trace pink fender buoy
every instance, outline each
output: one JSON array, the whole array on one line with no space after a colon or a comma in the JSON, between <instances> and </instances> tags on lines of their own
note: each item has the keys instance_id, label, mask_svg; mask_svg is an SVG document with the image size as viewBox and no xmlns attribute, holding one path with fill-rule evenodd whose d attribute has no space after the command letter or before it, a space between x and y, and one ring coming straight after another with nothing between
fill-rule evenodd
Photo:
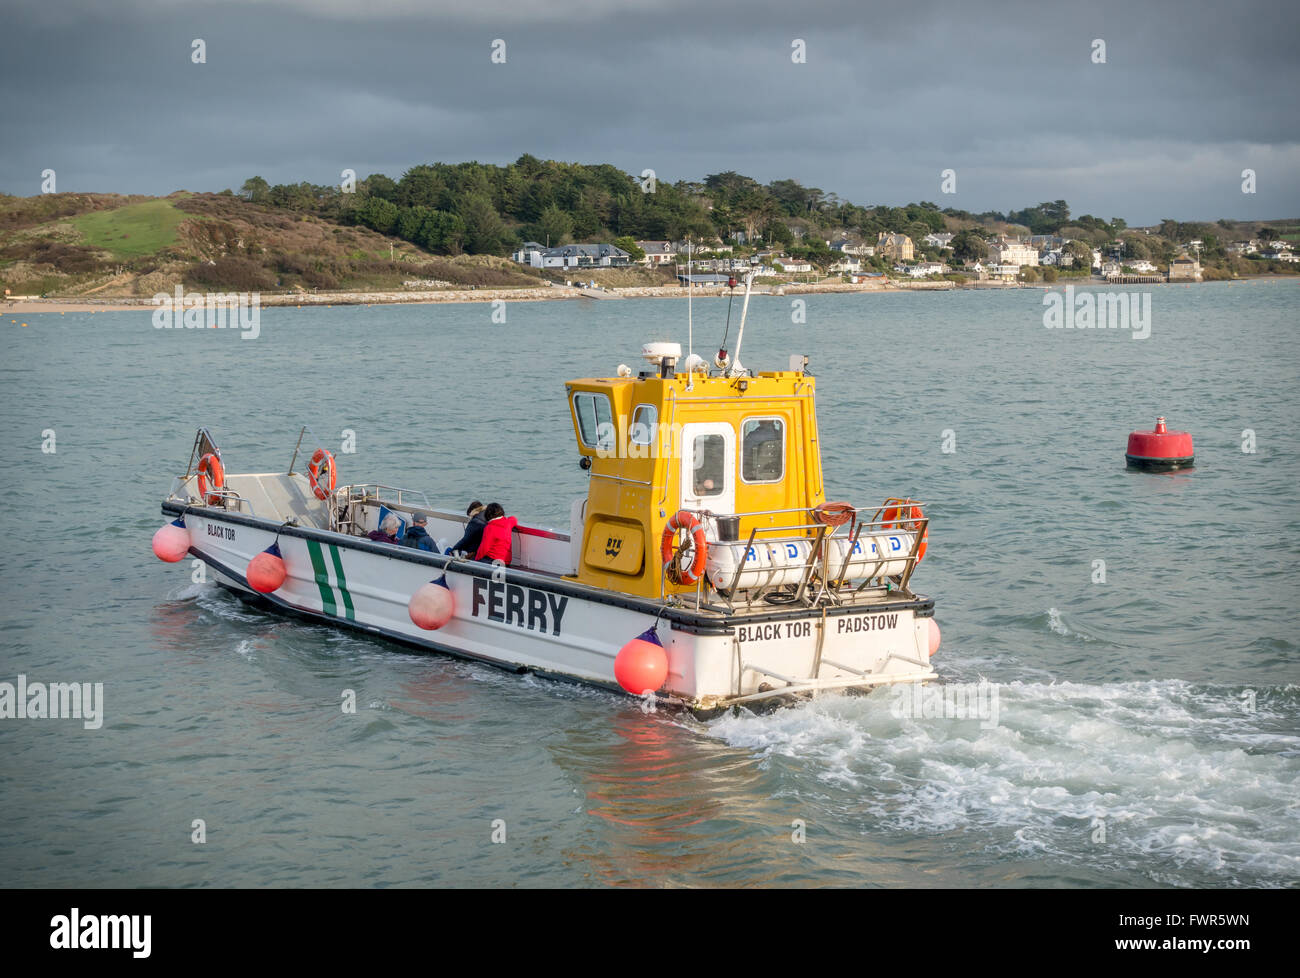
<instances>
[{"instance_id":1,"label":"pink fender buoy","mask_svg":"<svg viewBox=\"0 0 1300 978\"><path fill-rule=\"evenodd\" d=\"M249 564L245 575L249 585L255 591L265 594L274 592L283 584L287 576L287 570L277 544L273 543L269 548L253 557Z\"/></svg>"},{"instance_id":2,"label":"pink fender buoy","mask_svg":"<svg viewBox=\"0 0 1300 978\"><path fill-rule=\"evenodd\" d=\"M454 615L454 596L446 584L444 576L436 581L432 581L424 585L413 594L408 603L408 613L413 623L424 630L435 630L444 626Z\"/></svg>"},{"instance_id":3,"label":"pink fender buoy","mask_svg":"<svg viewBox=\"0 0 1300 978\"><path fill-rule=\"evenodd\" d=\"M152 551L159 559L168 562L180 562L186 555L190 547L190 535L181 518L177 520L165 525L157 530L152 539Z\"/></svg>"},{"instance_id":4,"label":"pink fender buoy","mask_svg":"<svg viewBox=\"0 0 1300 978\"><path fill-rule=\"evenodd\" d=\"M614 667L615 676L621 687L628 692L638 696L658 690L668 678L668 656L652 627L624 645L617 654Z\"/></svg>"},{"instance_id":5,"label":"pink fender buoy","mask_svg":"<svg viewBox=\"0 0 1300 978\"><path fill-rule=\"evenodd\" d=\"M928 638L929 650L928 654L932 657L939 648L941 640L941 632L936 620L932 617L928 619L929 623L929 633Z\"/></svg>"}]
</instances>

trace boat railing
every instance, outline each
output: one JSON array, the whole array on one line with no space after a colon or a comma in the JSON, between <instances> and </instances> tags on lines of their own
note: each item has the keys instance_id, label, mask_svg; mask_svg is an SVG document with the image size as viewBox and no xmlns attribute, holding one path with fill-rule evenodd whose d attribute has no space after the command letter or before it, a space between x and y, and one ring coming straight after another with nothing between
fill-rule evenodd
<instances>
[{"instance_id":1,"label":"boat railing","mask_svg":"<svg viewBox=\"0 0 1300 978\"><path fill-rule=\"evenodd\" d=\"M417 508L427 511L433 510L425 492L377 483L361 483L341 487L336 490L335 497L339 502L338 508L331 507L331 529L337 532L349 533L355 523L354 512L356 505L377 504L411 509Z\"/></svg>"},{"instance_id":2,"label":"boat railing","mask_svg":"<svg viewBox=\"0 0 1300 978\"><path fill-rule=\"evenodd\" d=\"M926 517L902 519L897 513L887 520L883 516L888 506L921 506L916 500L893 500L875 508L870 519L858 519L859 514L868 512L867 508L849 510L839 524L833 524L816 519L816 512L803 508L761 510L722 514L704 510L690 510L694 515L716 527L719 516L746 518L799 515L806 521L813 514L813 521L789 523L767 527L753 526L743 546L741 557L726 586L711 580L712 589L733 611L739 596L747 608L769 598L780 588L790 586L769 584L741 590L740 585L756 541L771 545L792 544L810 544L799 581L788 603L815 606L823 602L842 604L872 587L887 593L894 591L905 597L913 597L908 584L920 560L919 551L930 520ZM851 581L846 576L862 535L887 534L901 530L913 536L908 554L888 557L881 553L875 567L864 575L855 573ZM837 562L827 542L834 539L847 540L843 559ZM885 565L905 561L901 574L881 575ZM696 592L697 605L704 602L705 575L701 575ZM712 545L741 545L741 540L715 540ZM861 582L850 588L853 581Z\"/></svg>"},{"instance_id":3,"label":"boat railing","mask_svg":"<svg viewBox=\"0 0 1300 978\"><path fill-rule=\"evenodd\" d=\"M187 486L195 476L189 474L174 477L167 499L187 506L206 507L221 510L229 510L232 502L236 511L246 511L249 516L259 517L252 502L233 489L209 489L206 494L206 499L191 495L187 490Z\"/></svg>"}]
</instances>

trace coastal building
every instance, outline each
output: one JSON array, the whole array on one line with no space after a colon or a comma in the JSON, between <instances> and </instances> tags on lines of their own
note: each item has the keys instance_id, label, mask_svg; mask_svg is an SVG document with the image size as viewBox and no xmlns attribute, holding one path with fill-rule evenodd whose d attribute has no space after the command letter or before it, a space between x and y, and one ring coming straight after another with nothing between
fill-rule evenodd
<instances>
[{"instance_id":1,"label":"coastal building","mask_svg":"<svg viewBox=\"0 0 1300 978\"><path fill-rule=\"evenodd\" d=\"M942 232L938 233L931 233L922 238L922 242L929 247L934 248L950 248L953 239L955 235L953 233Z\"/></svg>"},{"instance_id":2,"label":"coastal building","mask_svg":"<svg viewBox=\"0 0 1300 978\"><path fill-rule=\"evenodd\" d=\"M875 248L876 252L895 262L911 262L914 257L914 243L907 235L895 233L880 232Z\"/></svg>"},{"instance_id":3,"label":"coastal building","mask_svg":"<svg viewBox=\"0 0 1300 978\"><path fill-rule=\"evenodd\" d=\"M672 249L670 241L636 241L636 246L646 253L640 263L651 267L672 262L676 259L676 252Z\"/></svg>"},{"instance_id":4,"label":"coastal building","mask_svg":"<svg viewBox=\"0 0 1300 978\"><path fill-rule=\"evenodd\" d=\"M546 248L535 242L528 242L512 256L516 261L537 268L561 268L566 269L608 267L624 267L631 264L631 258L628 253L611 244L575 244L552 248Z\"/></svg>"},{"instance_id":5,"label":"coastal building","mask_svg":"<svg viewBox=\"0 0 1300 978\"><path fill-rule=\"evenodd\" d=\"M1168 281L1201 281L1202 277L1201 265L1197 259L1183 255L1171 261L1169 268Z\"/></svg>"},{"instance_id":6,"label":"coastal building","mask_svg":"<svg viewBox=\"0 0 1300 978\"><path fill-rule=\"evenodd\" d=\"M939 275L946 274L949 270L948 266L942 263L936 262L923 262L907 267L906 271L912 278L923 278L932 275Z\"/></svg>"},{"instance_id":7,"label":"coastal building","mask_svg":"<svg viewBox=\"0 0 1300 978\"><path fill-rule=\"evenodd\" d=\"M527 264L533 267L541 267L540 260L534 261L531 256L534 252L539 255L547 250L546 246L540 243L534 241L524 242L521 248L512 254L511 258L515 261L522 264Z\"/></svg>"},{"instance_id":8,"label":"coastal building","mask_svg":"<svg viewBox=\"0 0 1300 978\"><path fill-rule=\"evenodd\" d=\"M860 259L874 256L876 250L874 246L850 239L835 240L830 246L831 250L856 257Z\"/></svg>"},{"instance_id":9,"label":"coastal building","mask_svg":"<svg viewBox=\"0 0 1300 978\"><path fill-rule=\"evenodd\" d=\"M776 259L777 263L781 264L785 272L792 273L803 273L812 272L813 268L812 264L805 260L792 258L787 256L782 256Z\"/></svg>"},{"instance_id":10,"label":"coastal building","mask_svg":"<svg viewBox=\"0 0 1300 978\"><path fill-rule=\"evenodd\" d=\"M1026 265L1038 266L1038 253L1036 249L1029 245L1016 240L1000 238L988 244L990 260L998 264L1014 265L1018 267Z\"/></svg>"},{"instance_id":11,"label":"coastal building","mask_svg":"<svg viewBox=\"0 0 1300 978\"><path fill-rule=\"evenodd\" d=\"M986 268L989 279L995 281L1013 282L1017 279L1020 270L1020 266L1012 264L990 264Z\"/></svg>"}]
</instances>

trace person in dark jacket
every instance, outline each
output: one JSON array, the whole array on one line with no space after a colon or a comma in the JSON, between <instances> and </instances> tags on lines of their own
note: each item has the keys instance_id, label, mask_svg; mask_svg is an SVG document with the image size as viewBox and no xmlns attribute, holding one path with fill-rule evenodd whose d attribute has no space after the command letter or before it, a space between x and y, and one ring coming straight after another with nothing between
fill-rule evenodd
<instances>
[{"instance_id":1,"label":"person in dark jacket","mask_svg":"<svg viewBox=\"0 0 1300 978\"><path fill-rule=\"evenodd\" d=\"M506 517L502 506L498 503L491 503L483 510L486 521L480 545L475 556L476 561L498 562L509 566L512 554L513 533L517 523L516 517Z\"/></svg>"},{"instance_id":2,"label":"person in dark jacket","mask_svg":"<svg viewBox=\"0 0 1300 978\"><path fill-rule=\"evenodd\" d=\"M475 499L467 508L467 514L470 518L466 525L464 534L460 540L445 551L448 554L460 552L472 556L476 554L480 545L484 527L486 523L483 504Z\"/></svg>"},{"instance_id":3,"label":"person in dark jacket","mask_svg":"<svg viewBox=\"0 0 1300 978\"><path fill-rule=\"evenodd\" d=\"M405 546L436 553L437 549L434 539L429 535L427 529L428 515L418 511L413 517L411 527L407 529L402 541Z\"/></svg>"}]
</instances>

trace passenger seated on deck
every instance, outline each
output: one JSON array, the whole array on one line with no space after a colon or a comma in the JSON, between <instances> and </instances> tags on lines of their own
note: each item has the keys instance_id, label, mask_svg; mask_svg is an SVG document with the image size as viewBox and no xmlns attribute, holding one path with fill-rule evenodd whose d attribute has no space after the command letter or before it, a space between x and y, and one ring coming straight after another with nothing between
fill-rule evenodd
<instances>
[{"instance_id":1,"label":"passenger seated on deck","mask_svg":"<svg viewBox=\"0 0 1300 978\"><path fill-rule=\"evenodd\" d=\"M429 534L427 530L428 514L418 512L413 515L412 524L407 530L402 541L405 546L431 552L437 552L437 548L434 540Z\"/></svg>"},{"instance_id":2,"label":"passenger seated on deck","mask_svg":"<svg viewBox=\"0 0 1300 978\"><path fill-rule=\"evenodd\" d=\"M513 532L518 523L515 517L506 517L502 506L498 503L490 503L484 510L486 524L482 533L482 541L475 556L475 560L491 562L499 561L506 565L510 564Z\"/></svg>"},{"instance_id":3,"label":"passenger seated on deck","mask_svg":"<svg viewBox=\"0 0 1300 978\"><path fill-rule=\"evenodd\" d=\"M390 513L383 520L379 529L370 531L368 538L374 541L395 544L399 543L396 536L401 526L401 520L394 514Z\"/></svg>"},{"instance_id":4,"label":"passenger seated on deck","mask_svg":"<svg viewBox=\"0 0 1300 978\"><path fill-rule=\"evenodd\" d=\"M477 553L486 521L484 517L484 507L482 503L476 500L469 504L466 513L470 518L467 523L464 534L460 540L447 549L446 554L458 552L473 555Z\"/></svg>"}]
</instances>

